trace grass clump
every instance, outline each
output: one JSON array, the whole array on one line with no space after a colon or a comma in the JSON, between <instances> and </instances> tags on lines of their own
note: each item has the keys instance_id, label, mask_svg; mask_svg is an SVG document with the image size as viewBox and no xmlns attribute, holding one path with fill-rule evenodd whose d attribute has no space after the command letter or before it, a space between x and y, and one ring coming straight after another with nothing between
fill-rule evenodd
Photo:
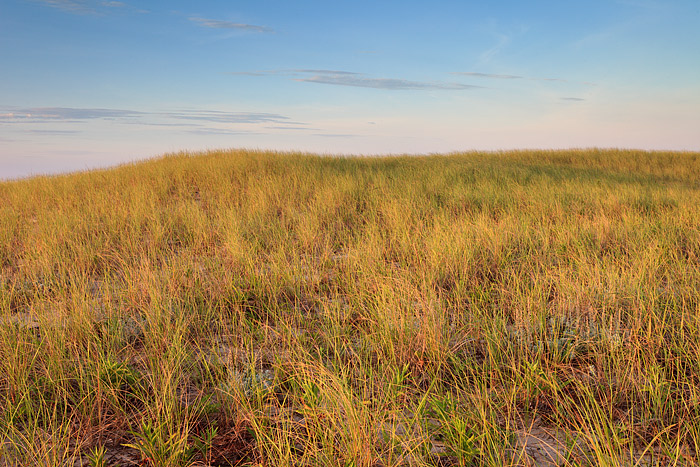
<instances>
[{"instance_id":1,"label":"grass clump","mask_svg":"<svg viewBox=\"0 0 700 467\"><path fill-rule=\"evenodd\" d=\"M0 463L8 465L257 465L418 466L435 465L688 465L696 463L700 440L700 154L609 150L522 151L418 157L352 158L236 150L174 155L114 169L1 183L0 191Z\"/></svg>"}]
</instances>

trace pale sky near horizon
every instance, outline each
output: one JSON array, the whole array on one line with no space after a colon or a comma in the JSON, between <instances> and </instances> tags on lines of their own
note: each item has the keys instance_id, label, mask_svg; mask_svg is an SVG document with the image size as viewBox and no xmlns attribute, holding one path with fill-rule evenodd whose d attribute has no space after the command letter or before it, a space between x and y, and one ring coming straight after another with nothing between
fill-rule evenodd
<instances>
[{"instance_id":1,"label":"pale sky near horizon","mask_svg":"<svg viewBox=\"0 0 700 467\"><path fill-rule=\"evenodd\" d=\"M220 1L1 0L0 7L0 179L101 167L169 152L223 148L254 148L352 154L417 153L526 148L606 147L700 151L700 0L476 1Z\"/></svg>"}]
</instances>

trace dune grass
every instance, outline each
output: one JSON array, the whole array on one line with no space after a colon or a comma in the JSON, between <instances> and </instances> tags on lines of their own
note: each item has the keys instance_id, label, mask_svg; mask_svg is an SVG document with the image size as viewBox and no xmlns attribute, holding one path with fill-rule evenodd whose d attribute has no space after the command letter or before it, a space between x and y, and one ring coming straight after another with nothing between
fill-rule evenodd
<instances>
[{"instance_id":1,"label":"dune grass","mask_svg":"<svg viewBox=\"0 0 700 467\"><path fill-rule=\"evenodd\" d=\"M108 170L0 183L0 465L149 465L153 466L224 465L306 466L545 465L547 455L560 465L696 465L700 441L700 154L609 150L522 151L419 157L359 158L232 150L176 155ZM555 451L532 451L533 433L544 433Z\"/></svg>"}]
</instances>

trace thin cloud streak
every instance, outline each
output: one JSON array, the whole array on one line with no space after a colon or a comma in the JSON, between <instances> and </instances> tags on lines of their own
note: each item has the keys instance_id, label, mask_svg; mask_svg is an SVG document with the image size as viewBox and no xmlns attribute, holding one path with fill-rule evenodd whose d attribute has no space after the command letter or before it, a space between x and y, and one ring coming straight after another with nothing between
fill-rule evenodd
<instances>
[{"instance_id":1,"label":"thin cloud streak","mask_svg":"<svg viewBox=\"0 0 700 467\"><path fill-rule=\"evenodd\" d=\"M87 2L76 0L38 0L42 3L48 6L65 11L73 13L83 14L87 14L96 13L96 10L94 8L87 5Z\"/></svg>"},{"instance_id":2,"label":"thin cloud streak","mask_svg":"<svg viewBox=\"0 0 700 467\"><path fill-rule=\"evenodd\" d=\"M516 75L500 74L496 74L476 72L452 72L449 74L467 76L481 78L504 79L523 79L523 77Z\"/></svg>"},{"instance_id":3,"label":"thin cloud streak","mask_svg":"<svg viewBox=\"0 0 700 467\"><path fill-rule=\"evenodd\" d=\"M320 74L333 75L354 76L360 76L361 73L345 71L336 70L318 69L293 69L288 71L293 73L310 74Z\"/></svg>"},{"instance_id":4,"label":"thin cloud streak","mask_svg":"<svg viewBox=\"0 0 700 467\"><path fill-rule=\"evenodd\" d=\"M86 109L80 108L52 107L47 107L43 108L30 108L7 110L0 114L0 122L31 122L84 120L103 119L130 118L145 115L143 112L129 110L90 108Z\"/></svg>"},{"instance_id":5,"label":"thin cloud streak","mask_svg":"<svg viewBox=\"0 0 700 467\"><path fill-rule=\"evenodd\" d=\"M511 80L520 79L534 81L556 82L565 83L580 84L588 86L595 86L598 84L591 82L581 82L571 81L566 79L546 77L529 77L517 75L491 73L475 72L450 72L451 75L464 76L476 78Z\"/></svg>"},{"instance_id":6,"label":"thin cloud streak","mask_svg":"<svg viewBox=\"0 0 700 467\"><path fill-rule=\"evenodd\" d=\"M352 134L330 134L316 133L312 135L315 136L321 137L336 138L353 138L361 136L362 135Z\"/></svg>"},{"instance_id":7,"label":"thin cloud streak","mask_svg":"<svg viewBox=\"0 0 700 467\"><path fill-rule=\"evenodd\" d=\"M537 81L562 82L569 82L568 80L557 78L549 78L527 77L518 75L500 74L491 73L475 72L450 72L450 74L455 75L473 77L477 78L496 79L504 79L508 80L513 79L521 79Z\"/></svg>"},{"instance_id":8,"label":"thin cloud streak","mask_svg":"<svg viewBox=\"0 0 700 467\"><path fill-rule=\"evenodd\" d=\"M293 120L287 116L275 113L259 112L236 112L213 110L178 109L162 111L140 111L120 109L100 109L57 107L19 108L0 108L0 127L12 125L20 132L45 137L67 137L87 134L91 131L87 125L91 122L105 122L112 124L146 128L169 128L181 134L208 136L261 135L270 134L270 131L293 130L319 131L320 129L307 126L307 123Z\"/></svg>"},{"instance_id":9,"label":"thin cloud streak","mask_svg":"<svg viewBox=\"0 0 700 467\"><path fill-rule=\"evenodd\" d=\"M290 117L273 113L249 112L231 112L211 110L188 110L157 112L147 112L131 110L90 108L43 107L38 108L0 109L0 123L31 123L54 122L70 122L92 120L116 120L125 123L141 123L142 119L160 118L191 121L202 121L216 123L252 124L259 123L267 123L300 125L302 123L292 121ZM178 125L159 122L145 121L142 124L153 125Z\"/></svg>"},{"instance_id":10,"label":"thin cloud streak","mask_svg":"<svg viewBox=\"0 0 700 467\"><path fill-rule=\"evenodd\" d=\"M288 76L303 76L307 74L339 75L356 76L362 74L355 72L344 71L338 70L316 69L281 69L277 70L264 70L250 71L228 72L227 74L232 75L255 76L277 75Z\"/></svg>"},{"instance_id":11,"label":"thin cloud streak","mask_svg":"<svg viewBox=\"0 0 700 467\"><path fill-rule=\"evenodd\" d=\"M270 113L223 112L221 111L186 111L184 112L169 112L155 115L161 115L170 118L177 119L203 121L218 123L283 123L290 122L290 118L282 115Z\"/></svg>"},{"instance_id":12,"label":"thin cloud streak","mask_svg":"<svg viewBox=\"0 0 700 467\"><path fill-rule=\"evenodd\" d=\"M90 122L104 122L112 124L146 128L170 128L179 134L207 136L264 135L272 131L293 130L319 131L321 129L310 127L304 122L294 121L290 117L276 113L258 112L236 112L200 109L178 109L162 111L141 111L121 109L52 107L23 108L0 107L0 129L12 125L17 132L46 137L68 137L88 134L92 131Z\"/></svg>"},{"instance_id":13,"label":"thin cloud streak","mask_svg":"<svg viewBox=\"0 0 700 467\"><path fill-rule=\"evenodd\" d=\"M196 129L186 130L186 133L198 135L257 135L264 134L266 133L252 131L242 130L233 130L222 128L194 128Z\"/></svg>"},{"instance_id":14,"label":"thin cloud streak","mask_svg":"<svg viewBox=\"0 0 700 467\"><path fill-rule=\"evenodd\" d=\"M81 133L76 130L59 130L37 129L33 129L31 130L26 130L26 132L34 134L55 135L59 136L62 135L71 135Z\"/></svg>"},{"instance_id":15,"label":"thin cloud streak","mask_svg":"<svg viewBox=\"0 0 700 467\"><path fill-rule=\"evenodd\" d=\"M251 76L272 75L293 76L293 81L341 86L368 88L386 90L464 90L482 88L481 86L450 82L434 82L416 81L394 78L373 78L361 73L338 70L314 69L288 69L282 70L243 72L234 72L229 74Z\"/></svg>"},{"instance_id":16,"label":"thin cloud streak","mask_svg":"<svg viewBox=\"0 0 700 467\"><path fill-rule=\"evenodd\" d=\"M126 120L118 122L121 124L128 125L148 126L159 127L169 127L190 128L200 125L193 123L174 123L152 122L148 122L140 120Z\"/></svg>"},{"instance_id":17,"label":"thin cloud streak","mask_svg":"<svg viewBox=\"0 0 700 467\"><path fill-rule=\"evenodd\" d=\"M129 5L120 1L105 1L77 0L34 0L50 7L65 11L70 13L88 15L96 15L104 13L105 9L134 9ZM135 9L135 11L142 13L146 13L146 10Z\"/></svg>"},{"instance_id":18,"label":"thin cloud streak","mask_svg":"<svg viewBox=\"0 0 700 467\"><path fill-rule=\"evenodd\" d=\"M295 81L343 86L370 88L388 90L460 90L480 88L480 86L469 85L457 83L436 83L412 81L403 79L381 78L372 78L353 76L329 75L316 75L311 77L294 79Z\"/></svg>"},{"instance_id":19,"label":"thin cloud streak","mask_svg":"<svg viewBox=\"0 0 700 467\"><path fill-rule=\"evenodd\" d=\"M200 25L201 26L214 29L229 29L245 31L258 32L260 33L273 32L273 29L263 26L219 20L209 19L198 17L188 17L189 20Z\"/></svg>"},{"instance_id":20,"label":"thin cloud streak","mask_svg":"<svg viewBox=\"0 0 700 467\"><path fill-rule=\"evenodd\" d=\"M315 128L304 126L267 126L264 128L268 129L283 130L305 131L318 131L322 129L320 128Z\"/></svg>"}]
</instances>

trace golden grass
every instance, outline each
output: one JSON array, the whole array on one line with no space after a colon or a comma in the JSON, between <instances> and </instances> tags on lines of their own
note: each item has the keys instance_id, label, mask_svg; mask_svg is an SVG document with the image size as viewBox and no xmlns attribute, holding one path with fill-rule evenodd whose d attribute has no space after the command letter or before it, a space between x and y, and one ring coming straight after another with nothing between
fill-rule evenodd
<instances>
[{"instance_id":1,"label":"golden grass","mask_svg":"<svg viewBox=\"0 0 700 467\"><path fill-rule=\"evenodd\" d=\"M231 150L170 156L108 170L0 183L0 464L58 466L84 459L95 465L331 465L346 466L454 465L545 465L527 443L545 442L532 434L545 433L562 465L687 465L697 463L700 424L700 153L589 150L450 154L445 156L370 158Z\"/></svg>"}]
</instances>

